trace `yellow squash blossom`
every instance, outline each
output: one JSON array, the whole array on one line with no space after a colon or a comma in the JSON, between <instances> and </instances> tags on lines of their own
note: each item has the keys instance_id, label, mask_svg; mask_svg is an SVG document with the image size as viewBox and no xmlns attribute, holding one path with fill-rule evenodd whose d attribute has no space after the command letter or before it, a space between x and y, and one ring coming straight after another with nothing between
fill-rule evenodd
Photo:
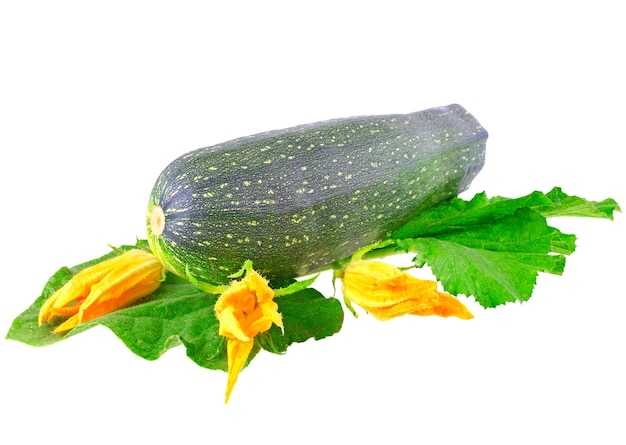
<instances>
[{"instance_id":1,"label":"yellow squash blossom","mask_svg":"<svg viewBox=\"0 0 626 445\"><path fill-rule=\"evenodd\" d=\"M216 316L219 321L219 334L227 338L228 374L225 403L227 403L240 372L245 365L254 344L254 337L259 333L267 331L274 323L283 329L282 318L277 304L273 299L276 293L269 286L268 281L250 267L246 271L245 277L240 280L232 282L220 296L215 305Z\"/></svg>"},{"instance_id":2,"label":"yellow squash blossom","mask_svg":"<svg viewBox=\"0 0 626 445\"><path fill-rule=\"evenodd\" d=\"M56 317L69 317L53 331L59 333L70 330L78 325L129 305L135 301L155 291L159 286L164 276L164 270L160 261L151 254L138 249L134 249L84 269L78 273L46 300L40 309L38 321L40 326Z\"/></svg>"},{"instance_id":3,"label":"yellow squash blossom","mask_svg":"<svg viewBox=\"0 0 626 445\"><path fill-rule=\"evenodd\" d=\"M356 303L376 318L382 320L386 320L407 314L418 315L437 315L445 317L454 316L463 319L469 319L474 317L465 306L457 299L451 295L437 290L437 283L433 281L418 279L392 265L377 261L370 261L357 259L350 261L341 274L343 295L348 304Z\"/></svg>"}]
</instances>

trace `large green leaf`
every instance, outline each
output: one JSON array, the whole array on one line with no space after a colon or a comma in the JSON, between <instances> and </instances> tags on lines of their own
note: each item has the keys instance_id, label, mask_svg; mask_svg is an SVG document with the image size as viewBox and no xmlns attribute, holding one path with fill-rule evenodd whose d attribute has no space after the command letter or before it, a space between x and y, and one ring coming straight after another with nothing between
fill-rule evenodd
<instances>
[{"instance_id":1,"label":"large green leaf","mask_svg":"<svg viewBox=\"0 0 626 445\"><path fill-rule=\"evenodd\" d=\"M485 192L476 194L469 202L458 197L435 206L428 210L421 213L398 229L390 237L394 239L416 238L466 230L468 227L485 224L489 225L505 217L515 214L520 209L528 209L536 211L545 217L571 216L605 218L612 219L614 211L621 211L618 205L613 199L606 199L600 202L590 201L579 197L566 195L560 188L556 187L547 193L536 191L519 198L494 197L489 199Z\"/></svg>"},{"instance_id":2,"label":"large green leaf","mask_svg":"<svg viewBox=\"0 0 626 445\"><path fill-rule=\"evenodd\" d=\"M469 202L457 197L447 202L441 203L426 211L421 213L391 234L392 239L414 238L462 231L471 226L490 224L500 219L514 214L519 209L523 208L552 206L552 202L546 195L540 192L534 192L521 198L511 199L499 197L488 199L486 193L482 192L474 196Z\"/></svg>"},{"instance_id":3,"label":"large green leaf","mask_svg":"<svg viewBox=\"0 0 626 445\"><path fill-rule=\"evenodd\" d=\"M546 194L552 204L547 206L541 206L534 208L546 217L568 216L577 217L589 217L613 219L613 213L621 210L618 204L615 200L608 198L602 201L590 201L580 197L567 195L560 188L556 187Z\"/></svg>"},{"instance_id":4,"label":"large green leaf","mask_svg":"<svg viewBox=\"0 0 626 445\"><path fill-rule=\"evenodd\" d=\"M561 255L554 255L539 253L490 250L468 247L458 243L431 238L419 238L412 243L412 247L416 252L415 262L419 268L427 262L434 274L440 281L447 292L472 296L484 307L494 307L507 302L528 300L531 296L538 272L561 274L565 265L565 257Z\"/></svg>"},{"instance_id":5,"label":"large green leaf","mask_svg":"<svg viewBox=\"0 0 626 445\"><path fill-rule=\"evenodd\" d=\"M456 198L448 202L440 204L417 216L392 234L393 246L384 248L416 253L415 262L418 267L428 264L447 292L472 296L483 306L492 307L512 301L525 301L530 298L539 272L562 274L565 266L565 256L575 252L575 236L563 233L547 224L546 218L557 216L581 216L605 218L612 218L614 211L620 211L617 203L610 199L598 202L568 196L557 187L548 193L535 192L520 198L512 199L500 197L488 198L485 193L478 194L469 201Z\"/></svg>"}]
</instances>

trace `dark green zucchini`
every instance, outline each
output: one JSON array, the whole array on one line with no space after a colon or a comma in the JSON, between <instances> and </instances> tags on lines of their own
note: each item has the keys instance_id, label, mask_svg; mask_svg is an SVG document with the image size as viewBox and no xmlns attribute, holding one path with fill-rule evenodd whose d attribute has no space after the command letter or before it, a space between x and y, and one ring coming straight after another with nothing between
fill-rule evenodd
<instances>
[{"instance_id":1,"label":"dark green zucchini","mask_svg":"<svg viewBox=\"0 0 626 445\"><path fill-rule=\"evenodd\" d=\"M149 242L153 251L172 272L186 277L187 270L197 279L216 284L228 283L227 276L240 269L245 260L252 260L256 270L272 280L280 281L314 272L350 255L357 249L381 239L419 212L435 203L455 196L466 188L483 166L487 133L465 109L457 104L403 115L367 116L332 120L259 134L192 151L176 159L162 172L153 189L149 200L147 221Z\"/></svg>"}]
</instances>

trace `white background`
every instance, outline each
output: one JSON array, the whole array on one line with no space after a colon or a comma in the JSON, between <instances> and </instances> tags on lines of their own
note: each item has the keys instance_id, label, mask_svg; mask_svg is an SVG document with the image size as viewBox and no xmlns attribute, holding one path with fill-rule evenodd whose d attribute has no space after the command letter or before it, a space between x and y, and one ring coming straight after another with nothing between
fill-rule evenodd
<instances>
[{"instance_id":1,"label":"white background","mask_svg":"<svg viewBox=\"0 0 626 445\"><path fill-rule=\"evenodd\" d=\"M107 243L120 244L145 236L144 217L148 193L161 170L181 153L236 137L328 118L413 111L455 102L464 105L489 131L487 164L464 198L486 189L489 195L518 196L559 185L567 192L598 200L611 196L626 207L623 154L625 145L624 26L618 2L495 2L323 2L231 2L229 7L208 6L209 2L66 2L3 2L0 8L0 99L2 286L0 293L0 331L4 337L14 317L31 304L50 275L61 265L73 265L107 252ZM556 219L552 224L579 237L577 251L568 260L564 277L541 276L531 302L486 310L466 298L475 320L406 317L381 324L364 314L357 320L347 315L342 332L328 339L292 346L284 357L262 352L242 374L228 406L222 404L226 374L202 369L186 358L183 347L169 351L158 361L148 362L132 354L102 326L50 347L38 348L0 339L0 443L199 443L229 440L233 443L467 443L625 443L626 400L624 254L626 250L624 214L616 214L616 221ZM327 276L319 284L328 293Z\"/></svg>"}]
</instances>

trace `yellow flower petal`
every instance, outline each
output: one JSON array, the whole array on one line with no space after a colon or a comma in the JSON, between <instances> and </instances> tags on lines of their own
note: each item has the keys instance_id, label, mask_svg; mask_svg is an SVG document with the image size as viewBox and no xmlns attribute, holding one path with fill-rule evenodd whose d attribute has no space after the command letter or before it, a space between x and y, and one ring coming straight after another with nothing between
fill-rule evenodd
<instances>
[{"instance_id":1,"label":"yellow flower petal","mask_svg":"<svg viewBox=\"0 0 626 445\"><path fill-rule=\"evenodd\" d=\"M79 323L79 318L77 313L66 320L56 328L52 331L57 334L65 332L70 330L77 326Z\"/></svg>"},{"instance_id":2,"label":"yellow flower petal","mask_svg":"<svg viewBox=\"0 0 626 445\"><path fill-rule=\"evenodd\" d=\"M244 278L237 281L233 281L217 300L215 306L215 311L219 324L219 334L227 338L228 370L228 379L225 400L225 404L229 399L233 388L254 344L254 338L257 334L269 330L273 324L283 328L282 318L278 310L278 305L273 299L275 294L269 285L268 281L252 269L248 269Z\"/></svg>"},{"instance_id":3,"label":"yellow flower petal","mask_svg":"<svg viewBox=\"0 0 626 445\"><path fill-rule=\"evenodd\" d=\"M436 298L430 291L436 290L437 283L427 280L420 280L387 263L376 261L356 260L349 263L344 270L342 278L343 292L348 299L361 306L376 307L386 307L405 301L412 296L416 298Z\"/></svg>"},{"instance_id":4,"label":"yellow flower petal","mask_svg":"<svg viewBox=\"0 0 626 445\"><path fill-rule=\"evenodd\" d=\"M82 323L127 306L137 300L155 291L159 286L163 278L163 267L159 260L151 254L138 249L133 249L80 271L69 281L46 300L40 310L38 320L40 326L58 316L71 316L53 331L57 333L64 332Z\"/></svg>"},{"instance_id":5,"label":"yellow flower petal","mask_svg":"<svg viewBox=\"0 0 626 445\"><path fill-rule=\"evenodd\" d=\"M236 339L229 339L227 343L228 369L228 377L224 403L227 404L235 384L237 382L239 373L243 369L254 344L254 340L243 342Z\"/></svg>"},{"instance_id":6,"label":"yellow flower petal","mask_svg":"<svg viewBox=\"0 0 626 445\"><path fill-rule=\"evenodd\" d=\"M62 315L59 311L73 303L78 308L78 303L82 302L88 296L91 291L91 286L104 278L110 270L122 261L122 254L82 270L46 300L39 313L39 325L51 320L56 315Z\"/></svg>"},{"instance_id":7,"label":"yellow flower petal","mask_svg":"<svg viewBox=\"0 0 626 445\"><path fill-rule=\"evenodd\" d=\"M430 280L421 280L389 264L377 261L353 260L345 268L341 277L343 294L346 299L350 302L356 303L377 319L386 320L407 314L422 315L456 316L463 319L468 319L473 317L464 305L454 297L448 294L437 291L437 283Z\"/></svg>"},{"instance_id":8,"label":"yellow flower petal","mask_svg":"<svg viewBox=\"0 0 626 445\"><path fill-rule=\"evenodd\" d=\"M78 314L80 323L88 321L125 307L131 304L137 300L154 292L160 285L159 281L153 280L147 283L140 283L128 288L126 286L114 287L112 291L105 291L92 300L85 300L81 306Z\"/></svg>"},{"instance_id":9,"label":"yellow flower petal","mask_svg":"<svg viewBox=\"0 0 626 445\"><path fill-rule=\"evenodd\" d=\"M375 317L380 320L386 320L408 314L416 314L420 311L427 311L433 305L430 302L426 303L417 299L408 299L392 305L381 307L372 307L362 306L366 311Z\"/></svg>"},{"instance_id":10,"label":"yellow flower petal","mask_svg":"<svg viewBox=\"0 0 626 445\"><path fill-rule=\"evenodd\" d=\"M79 313L81 323L126 306L140 298L153 292L159 287L163 272L163 265L152 255L139 250L132 250L123 255L127 255L124 261L117 263L103 279L92 287L89 295L81 305Z\"/></svg>"},{"instance_id":11,"label":"yellow flower petal","mask_svg":"<svg viewBox=\"0 0 626 445\"><path fill-rule=\"evenodd\" d=\"M436 304L429 308L421 308L411 313L414 315L435 315L445 317L454 316L466 320L474 318L473 314L456 298L453 296L443 292L437 292L439 295L439 299Z\"/></svg>"},{"instance_id":12,"label":"yellow flower petal","mask_svg":"<svg viewBox=\"0 0 626 445\"><path fill-rule=\"evenodd\" d=\"M252 339L244 331L240 321L241 315L235 313L235 311L240 312L236 308L231 306L232 307L225 307L219 312L218 319L220 323L219 328L219 335L230 338L237 339L241 341L249 341Z\"/></svg>"}]
</instances>

